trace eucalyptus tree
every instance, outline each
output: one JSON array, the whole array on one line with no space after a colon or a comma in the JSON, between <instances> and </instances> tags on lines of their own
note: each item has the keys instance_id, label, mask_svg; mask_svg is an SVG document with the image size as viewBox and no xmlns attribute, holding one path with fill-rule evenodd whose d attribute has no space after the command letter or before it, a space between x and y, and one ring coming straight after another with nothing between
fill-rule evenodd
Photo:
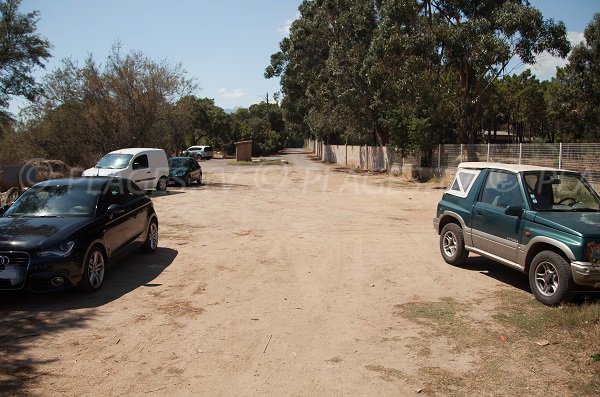
<instances>
[{"instance_id":1,"label":"eucalyptus tree","mask_svg":"<svg viewBox=\"0 0 600 397\"><path fill-rule=\"evenodd\" d=\"M37 11L24 14L19 13L20 0L0 0L0 118L4 121L10 118L7 112L10 96L20 96L32 101L39 91L32 72L37 67L44 68L44 61L51 56L49 52L51 46L48 41L36 33L39 15Z\"/></svg>"},{"instance_id":2,"label":"eucalyptus tree","mask_svg":"<svg viewBox=\"0 0 600 397\"><path fill-rule=\"evenodd\" d=\"M575 46L569 57L569 63L563 68L559 68L556 77L551 83L550 110L556 122L563 140L582 141L600 141L600 114L597 109L600 102L600 13L596 13L584 32L585 42Z\"/></svg>"}]
</instances>

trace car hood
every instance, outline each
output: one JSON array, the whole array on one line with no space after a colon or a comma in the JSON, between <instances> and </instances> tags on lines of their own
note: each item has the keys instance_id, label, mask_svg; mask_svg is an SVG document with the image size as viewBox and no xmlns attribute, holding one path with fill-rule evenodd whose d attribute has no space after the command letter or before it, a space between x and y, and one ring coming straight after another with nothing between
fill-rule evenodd
<instances>
[{"instance_id":1,"label":"car hood","mask_svg":"<svg viewBox=\"0 0 600 397\"><path fill-rule=\"evenodd\" d=\"M90 168L85 170L82 174L82 176L118 176L121 171L123 171L123 169L119 169L97 168Z\"/></svg>"},{"instance_id":2,"label":"car hood","mask_svg":"<svg viewBox=\"0 0 600 397\"><path fill-rule=\"evenodd\" d=\"M5 250L34 250L45 249L60 244L73 233L91 221L91 218L44 218L22 217L0 217L0 249Z\"/></svg>"},{"instance_id":3,"label":"car hood","mask_svg":"<svg viewBox=\"0 0 600 397\"><path fill-rule=\"evenodd\" d=\"M535 222L548 226L552 228L583 237L592 237L596 238L600 237L600 212L539 212L535 218Z\"/></svg>"}]
</instances>

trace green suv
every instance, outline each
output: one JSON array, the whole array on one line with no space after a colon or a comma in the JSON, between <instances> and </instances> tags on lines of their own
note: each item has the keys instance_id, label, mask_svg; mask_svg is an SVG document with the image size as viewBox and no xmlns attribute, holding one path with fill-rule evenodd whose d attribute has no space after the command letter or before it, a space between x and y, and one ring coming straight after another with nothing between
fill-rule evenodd
<instances>
[{"instance_id":1,"label":"green suv","mask_svg":"<svg viewBox=\"0 0 600 397\"><path fill-rule=\"evenodd\" d=\"M547 305L557 305L572 299L578 286L598 288L600 284L600 197L579 173L551 168L523 165L471 162L460 164L453 181L438 204L434 227L440 237L440 249L445 262L457 266L465 261L470 251L528 274L531 290L538 300Z\"/></svg>"}]
</instances>

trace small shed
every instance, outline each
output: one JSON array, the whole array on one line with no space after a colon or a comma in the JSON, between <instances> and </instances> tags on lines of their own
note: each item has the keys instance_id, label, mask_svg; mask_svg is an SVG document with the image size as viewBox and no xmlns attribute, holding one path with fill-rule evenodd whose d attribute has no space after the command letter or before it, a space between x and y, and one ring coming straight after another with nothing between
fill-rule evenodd
<instances>
[{"instance_id":1,"label":"small shed","mask_svg":"<svg viewBox=\"0 0 600 397\"><path fill-rule=\"evenodd\" d=\"M247 140L249 141L245 141L235 142L236 148L236 161L240 162L245 161L251 161L252 159L252 140Z\"/></svg>"}]
</instances>

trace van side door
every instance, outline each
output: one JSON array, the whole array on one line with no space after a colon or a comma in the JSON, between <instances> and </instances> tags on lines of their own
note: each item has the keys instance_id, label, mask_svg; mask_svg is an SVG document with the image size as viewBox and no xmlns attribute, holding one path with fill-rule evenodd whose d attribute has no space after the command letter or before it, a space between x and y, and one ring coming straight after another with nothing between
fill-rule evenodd
<instances>
[{"instance_id":1,"label":"van side door","mask_svg":"<svg viewBox=\"0 0 600 397\"><path fill-rule=\"evenodd\" d=\"M149 160L147 154L137 154L132 161L132 171L130 175L129 179L133 181L141 188L147 190L155 188L154 180L155 182L155 176L149 166Z\"/></svg>"}]
</instances>

